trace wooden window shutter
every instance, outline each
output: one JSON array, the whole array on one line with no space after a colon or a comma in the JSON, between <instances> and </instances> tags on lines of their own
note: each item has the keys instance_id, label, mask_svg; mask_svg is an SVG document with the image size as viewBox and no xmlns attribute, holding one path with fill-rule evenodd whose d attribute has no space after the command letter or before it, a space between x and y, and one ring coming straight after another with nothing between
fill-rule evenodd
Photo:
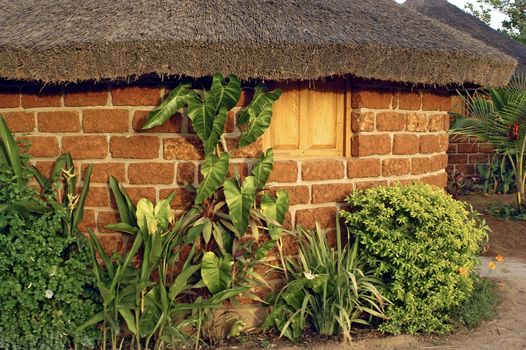
<instances>
[{"instance_id":1,"label":"wooden window shutter","mask_svg":"<svg viewBox=\"0 0 526 350\"><path fill-rule=\"evenodd\" d=\"M277 84L272 88L279 87L282 91L281 97L274 105L271 126L263 138L264 147L272 147L278 158L343 156L347 154L345 150L344 141L346 126L346 107L347 103L346 82L342 79L334 79L329 81L318 81L311 83L306 82L282 84Z\"/></svg>"}]
</instances>

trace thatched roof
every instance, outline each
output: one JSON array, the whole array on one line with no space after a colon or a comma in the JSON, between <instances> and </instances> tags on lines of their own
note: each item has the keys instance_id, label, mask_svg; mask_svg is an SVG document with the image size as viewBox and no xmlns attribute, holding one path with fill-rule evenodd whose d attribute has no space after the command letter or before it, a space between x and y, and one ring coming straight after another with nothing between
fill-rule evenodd
<instances>
[{"instance_id":1,"label":"thatched roof","mask_svg":"<svg viewBox=\"0 0 526 350\"><path fill-rule=\"evenodd\" d=\"M445 0L407 0L404 5L425 15L438 20L483 42L488 45L496 48L502 52L517 59L518 63L517 70L526 74L526 46L514 40L507 35L495 30L477 18L467 13L461 9Z\"/></svg>"},{"instance_id":2,"label":"thatched roof","mask_svg":"<svg viewBox=\"0 0 526 350\"><path fill-rule=\"evenodd\" d=\"M279 80L305 80L337 75L352 75L367 79L441 85L471 83L482 85L505 85L516 65L516 61L458 31L403 7L390 0L105 0L88 1L68 0L0 0L0 78L60 83L103 79L117 79L154 73L161 75L207 76L216 72L233 73L245 79L252 78Z\"/></svg>"}]
</instances>

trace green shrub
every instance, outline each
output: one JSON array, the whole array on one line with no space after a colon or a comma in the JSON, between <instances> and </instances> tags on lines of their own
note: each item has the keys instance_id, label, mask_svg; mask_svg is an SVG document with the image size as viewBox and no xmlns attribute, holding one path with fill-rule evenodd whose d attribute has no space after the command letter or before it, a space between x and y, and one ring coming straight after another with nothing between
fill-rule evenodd
<instances>
[{"instance_id":1,"label":"green shrub","mask_svg":"<svg viewBox=\"0 0 526 350\"><path fill-rule=\"evenodd\" d=\"M351 326L355 324L368 324L366 316L384 317L383 313L384 299L378 290L383 284L381 280L373 275L372 271L366 267L358 249L358 244L350 242L350 237L348 233L344 245L338 224L336 233L337 243L335 248L331 247L328 242L325 231L318 225L315 232L298 229L298 240L299 250L298 259L288 259L287 267L290 272L289 280L276 297L271 296L269 301L273 304L272 309L265 322L264 328L275 328L282 335L293 341L298 341L304 330L309 324L321 335L332 336L336 335L340 336L345 340L351 340Z\"/></svg>"},{"instance_id":2,"label":"green shrub","mask_svg":"<svg viewBox=\"0 0 526 350\"><path fill-rule=\"evenodd\" d=\"M478 327L482 322L494 319L497 315L498 311L498 307L501 301L501 296L496 282L488 278L475 277L474 290L471 296L458 307L453 310L452 314L452 318L455 324L461 326L471 329Z\"/></svg>"},{"instance_id":3,"label":"green shrub","mask_svg":"<svg viewBox=\"0 0 526 350\"><path fill-rule=\"evenodd\" d=\"M411 334L420 332L431 333L440 333L450 330L449 315L452 309L462 304L472 294L474 277L473 271L478 262L477 254L480 250L480 242L487 234L487 227L474 219L461 202L456 201L435 186L418 185L375 188L364 192L358 192L347 198L350 210L342 213L350 229L360 242L364 258L368 263L385 282L384 296L393 303L385 310L388 320L380 325L380 331L397 334L405 331Z\"/></svg>"},{"instance_id":4,"label":"green shrub","mask_svg":"<svg viewBox=\"0 0 526 350\"><path fill-rule=\"evenodd\" d=\"M33 175L28 165L28 157L21 153L0 116L0 279L0 349L63 349L71 347L93 349L98 334L93 329L83 332L77 332L76 328L96 311L96 305L92 298L95 294L92 288L94 280L89 270L87 248L82 239L66 229L72 221L70 216L75 210L55 201L53 195L40 193L28 184ZM60 182L50 181L51 188L58 186Z\"/></svg>"}]
</instances>

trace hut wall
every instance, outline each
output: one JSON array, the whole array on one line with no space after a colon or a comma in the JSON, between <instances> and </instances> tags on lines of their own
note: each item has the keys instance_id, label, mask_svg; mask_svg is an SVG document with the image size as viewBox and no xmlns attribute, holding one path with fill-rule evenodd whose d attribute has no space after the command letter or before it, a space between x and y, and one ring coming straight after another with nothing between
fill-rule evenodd
<instances>
[{"instance_id":1,"label":"hut wall","mask_svg":"<svg viewBox=\"0 0 526 350\"><path fill-rule=\"evenodd\" d=\"M199 164L204 156L187 117L177 114L167 124L148 131L141 131L147 112L159 103L168 90L162 85L129 85L120 86L95 86L29 87L24 86L0 87L0 111L18 138L32 141L30 152L34 157L33 161L43 172L48 172L56 156L65 151L71 152L82 177L88 164L94 163L91 190L87 202L83 226L97 229L109 250L120 242L119 236L108 231L104 226L118 220L107 183L110 173L123 183L134 200L143 196L156 201L175 191L174 207L180 208L188 204L192 198L185 188L185 182L197 184ZM277 159L269 187L270 192L282 187L289 192L291 204L288 226L299 224L305 227L313 227L316 219L326 226L333 225L336 211L345 197L354 190L383 185L420 181L444 187L446 183L448 137L446 133L449 120L446 112L450 107L450 98L430 91L417 91L405 92L398 89L352 88L350 102L346 107L346 123L350 123L350 135L344 135L350 144L349 156L288 159ZM240 174L248 174L255 157L262 151L262 141L237 151L235 161ZM227 122L228 142L233 145L240 134L234 123L235 116L232 112Z\"/></svg>"}]
</instances>

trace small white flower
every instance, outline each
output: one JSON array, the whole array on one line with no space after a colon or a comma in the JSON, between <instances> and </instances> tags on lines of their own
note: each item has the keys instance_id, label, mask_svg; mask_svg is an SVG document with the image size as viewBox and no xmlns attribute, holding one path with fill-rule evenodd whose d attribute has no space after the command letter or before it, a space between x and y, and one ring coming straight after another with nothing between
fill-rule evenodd
<instances>
[{"instance_id":1,"label":"small white flower","mask_svg":"<svg viewBox=\"0 0 526 350\"><path fill-rule=\"evenodd\" d=\"M45 296L47 299L51 299L53 296L54 295L52 290L48 289L45 292Z\"/></svg>"},{"instance_id":2,"label":"small white flower","mask_svg":"<svg viewBox=\"0 0 526 350\"><path fill-rule=\"evenodd\" d=\"M317 276L313 274L309 271L305 272L304 273L305 277L309 280L312 280Z\"/></svg>"}]
</instances>

